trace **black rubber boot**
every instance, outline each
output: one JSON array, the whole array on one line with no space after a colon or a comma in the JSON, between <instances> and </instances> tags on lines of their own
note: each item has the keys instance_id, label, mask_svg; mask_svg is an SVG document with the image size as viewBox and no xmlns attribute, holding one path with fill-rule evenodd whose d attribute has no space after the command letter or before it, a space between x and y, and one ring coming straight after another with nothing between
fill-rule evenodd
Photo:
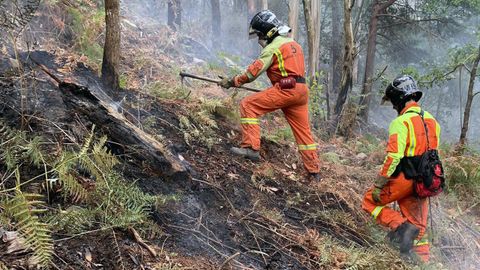
<instances>
[{"instance_id":1,"label":"black rubber boot","mask_svg":"<svg viewBox=\"0 0 480 270\"><path fill-rule=\"evenodd\" d=\"M321 173L309 173L309 177L311 181L316 182L320 182L322 179L321 175L319 174Z\"/></svg>"},{"instance_id":2,"label":"black rubber boot","mask_svg":"<svg viewBox=\"0 0 480 270\"><path fill-rule=\"evenodd\" d=\"M234 154L239 155L251 160L252 161L256 162L260 161L260 157L259 152L254 150L251 148L243 148L233 147L229 150Z\"/></svg>"},{"instance_id":3,"label":"black rubber boot","mask_svg":"<svg viewBox=\"0 0 480 270\"><path fill-rule=\"evenodd\" d=\"M395 231L388 234L390 241L396 244L399 244L400 252L404 254L408 254L412 248L413 246L414 241L417 237L420 231L416 226L408 222L405 222L399 226Z\"/></svg>"}]
</instances>

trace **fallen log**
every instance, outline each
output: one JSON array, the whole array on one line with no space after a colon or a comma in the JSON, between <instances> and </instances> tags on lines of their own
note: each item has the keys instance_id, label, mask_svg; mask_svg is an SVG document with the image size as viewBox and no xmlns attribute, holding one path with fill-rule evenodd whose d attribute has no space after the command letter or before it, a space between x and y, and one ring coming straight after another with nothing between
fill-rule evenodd
<instances>
[{"instance_id":1,"label":"fallen log","mask_svg":"<svg viewBox=\"0 0 480 270\"><path fill-rule=\"evenodd\" d=\"M147 161L154 172L177 179L184 179L189 177L186 167L179 158L168 149L165 145L130 122L123 114L118 112L116 107L110 103L97 97L88 87L83 86L61 80L51 71L46 67L33 60L42 70L54 80L62 94L62 98L68 110L73 116L76 114L85 117L99 128L102 133L106 135L117 144L123 145L136 148L139 151L133 151L128 154L136 160L143 161Z\"/></svg>"}]
</instances>

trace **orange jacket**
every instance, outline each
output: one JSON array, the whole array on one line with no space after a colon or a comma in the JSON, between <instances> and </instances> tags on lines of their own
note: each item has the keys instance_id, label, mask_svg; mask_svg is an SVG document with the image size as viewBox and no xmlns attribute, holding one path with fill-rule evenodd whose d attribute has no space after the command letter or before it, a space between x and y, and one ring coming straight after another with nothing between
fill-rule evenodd
<instances>
[{"instance_id":1,"label":"orange jacket","mask_svg":"<svg viewBox=\"0 0 480 270\"><path fill-rule=\"evenodd\" d=\"M421 117L418 113L422 110L418 104L414 102L406 106L397 118L392 121L389 128L389 138L387 148L387 154L380 175L386 177L390 177L395 171L398 165L403 157L410 157L422 155L427 149L427 142L424 124ZM424 116L425 122L427 126L430 148L433 149L438 149L440 138L440 126L430 113L425 111Z\"/></svg>"},{"instance_id":2,"label":"orange jacket","mask_svg":"<svg viewBox=\"0 0 480 270\"><path fill-rule=\"evenodd\" d=\"M246 83L254 81L259 75L266 71L269 78L274 86L282 77L294 76L292 77L303 77L305 73L304 55L301 46L291 38L288 37L278 36L262 50L259 58L254 61L251 65L249 65L245 73L234 78L234 83L236 87Z\"/></svg>"}]
</instances>

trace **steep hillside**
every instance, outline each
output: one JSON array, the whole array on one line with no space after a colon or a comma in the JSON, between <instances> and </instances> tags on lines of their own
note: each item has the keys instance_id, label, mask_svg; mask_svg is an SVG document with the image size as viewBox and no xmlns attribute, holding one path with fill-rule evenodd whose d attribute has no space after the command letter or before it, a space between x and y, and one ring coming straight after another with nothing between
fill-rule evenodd
<instances>
[{"instance_id":1,"label":"steep hillside","mask_svg":"<svg viewBox=\"0 0 480 270\"><path fill-rule=\"evenodd\" d=\"M235 103L228 96L222 100L184 98L162 99L135 91L120 92L124 97L121 103L113 102L103 90L95 75L80 62L74 67L66 59L42 52L34 52L27 57L45 65L43 69L26 59L23 71L32 76L19 78L8 62L3 61L2 97L1 116L7 128L16 132L23 127L27 141L34 136L41 136L40 151L48 158L37 167L23 162L24 155L18 156L18 171L6 164L3 168L3 185L7 190L20 184L22 191L47 195L47 208L52 210L47 216L53 231L55 254L52 261L61 269L68 265L74 269L86 267L124 268L186 269L190 266L203 269L222 268L286 269L377 268L409 268L397 256L396 252L383 244L383 233L372 228L369 218L360 208L361 196L375 174L377 165L382 163L382 146L366 140L320 142L324 180L319 183L306 182L302 167L291 139L283 139L278 135L262 141L261 162L256 164L230 155L228 149L239 141L239 132L232 112ZM73 219L67 214L74 209L90 209L92 198L77 196L67 192L62 187L48 188L43 184L52 178L42 176L42 163L49 170L53 160L71 149L83 150L87 141L104 136L108 137L105 146L119 158L114 170L126 184L133 183L147 196L157 196L155 203L148 206L146 219L139 219L121 224L110 223L102 219ZM82 97L88 91L102 102L104 108L121 113L127 121L150 134L180 161L188 173L170 174L156 161L138 159L144 149L128 144L129 138L121 138L100 118L92 117L82 102L72 102L76 96ZM99 180L82 166L70 169L86 192L94 194ZM2 257L3 262L14 267L26 264L25 255L7 251ZM133 237L131 228L138 228L158 257L153 257ZM59 86L44 71L49 71L59 78L68 78L70 88ZM272 117L270 125L284 126L279 117ZM72 234L71 226L83 227ZM13 172L17 172L19 182L14 181ZM63 73L67 64L70 68L68 73ZM453 241L442 236L442 241ZM120 215L133 214L128 211Z\"/></svg>"},{"instance_id":2,"label":"steep hillside","mask_svg":"<svg viewBox=\"0 0 480 270\"><path fill-rule=\"evenodd\" d=\"M263 118L261 162L255 163L230 155L229 149L240 141L237 107L240 98L248 93L224 90L215 85L190 81L180 82L178 72L183 69L212 77L225 72L225 66L232 61L226 55L212 64L200 43L187 36L175 36L164 27L138 26L127 18L123 22L122 86L124 90L112 92L98 80L98 47L80 43L68 28L58 33L60 39L44 38L42 48L32 52L21 46L17 47L18 59L12 46L5 46L0 58L0 196L1 200L0 213L0 269L25 269L52 262L51 269L403 269L422 268L475 269L479 262L480 244L478 199L465 179L472 179L477 172L477 155L447 158L453 191L432 200L435 244L430 265L418 265L400 258L397 250L389 246L385 238L386 232L378 228L360 206L363 194L372 182L384 157L384 140L371 135L357 136L349 140L342 138L318 139L323 178L321 182L308 182L287 124L279 112ZM41 10L37 22L47 22L56 12L77 23L81 22L76 12L66 13L54 5ZM61 20L54 20L57 31ZM314 131L320 137L321 129Z\"/></svg>"}]
</instances>

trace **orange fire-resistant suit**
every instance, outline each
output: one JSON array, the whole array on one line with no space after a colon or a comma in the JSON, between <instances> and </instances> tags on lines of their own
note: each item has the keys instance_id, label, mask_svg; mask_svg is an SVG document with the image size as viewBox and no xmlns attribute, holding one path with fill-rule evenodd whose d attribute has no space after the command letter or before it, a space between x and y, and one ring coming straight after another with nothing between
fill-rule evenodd
<instances>
[{"instance_id":1,"label":"orange fire-resistant suit","mask_svg":"<svg viewBox=\"0 0 480 270\"><path fill-rule=\"evenodd\" d=\"M250 147L255 150L260 150L260 122L259 117L267 113L278 109L282 110L288 122L291 127L299 149L306 170L311 173L319 173L319 161L317 153L317 145L313 139L310 129L308 111L308 89L303 78L305 73L304 56L301 46L291 38L281 36L277 36L274 40L263 49L259 58L252 63L244 74L234 77L233 81L235 86L239 86L245 83L253 81L262 73L266 71L268 76L271 81L273 86L261 92L249 96L243 99L240 104L242 135L242 140L241 147ZM295 87L291 89L281 89L279 85L280 78L292 77L298 79Z\"/></svg>"},{"instance_id":2,"label":"orange fire-resistant suit","mask_svg":"<svg viewBox=\"0 0 480 270\"><path fill-rule=\"evenodd\" d=\"M398 172L397 167L403 157L409 157L421 155L427 150L427 142L424 124L420 115L421 109L417 103L414 102L409 104L405 107L397 118L392 121L389 128L389 138L387 148L387 155L382 169L380 175L390 179L382 189L380 195L380 203L376 203L372 197L373 188L369 189L365 195L362 206L364 210L371 214L377 223L388 227L393 230L406 221L416 226L420 229L420 233L414 243L413 251L425 262L429 260L429 246L428 237L426 233L428 209L428 205L427 200L418 198L414 195L412 179L406 179L403 172ZM430 145L430 148L437 149L439 144L440 132L440 127L436 120L428 112L424 112L424 118L427 126ZM400 209L400 213L386 205L397 200Z\"/></svg>"}]
</instances>

